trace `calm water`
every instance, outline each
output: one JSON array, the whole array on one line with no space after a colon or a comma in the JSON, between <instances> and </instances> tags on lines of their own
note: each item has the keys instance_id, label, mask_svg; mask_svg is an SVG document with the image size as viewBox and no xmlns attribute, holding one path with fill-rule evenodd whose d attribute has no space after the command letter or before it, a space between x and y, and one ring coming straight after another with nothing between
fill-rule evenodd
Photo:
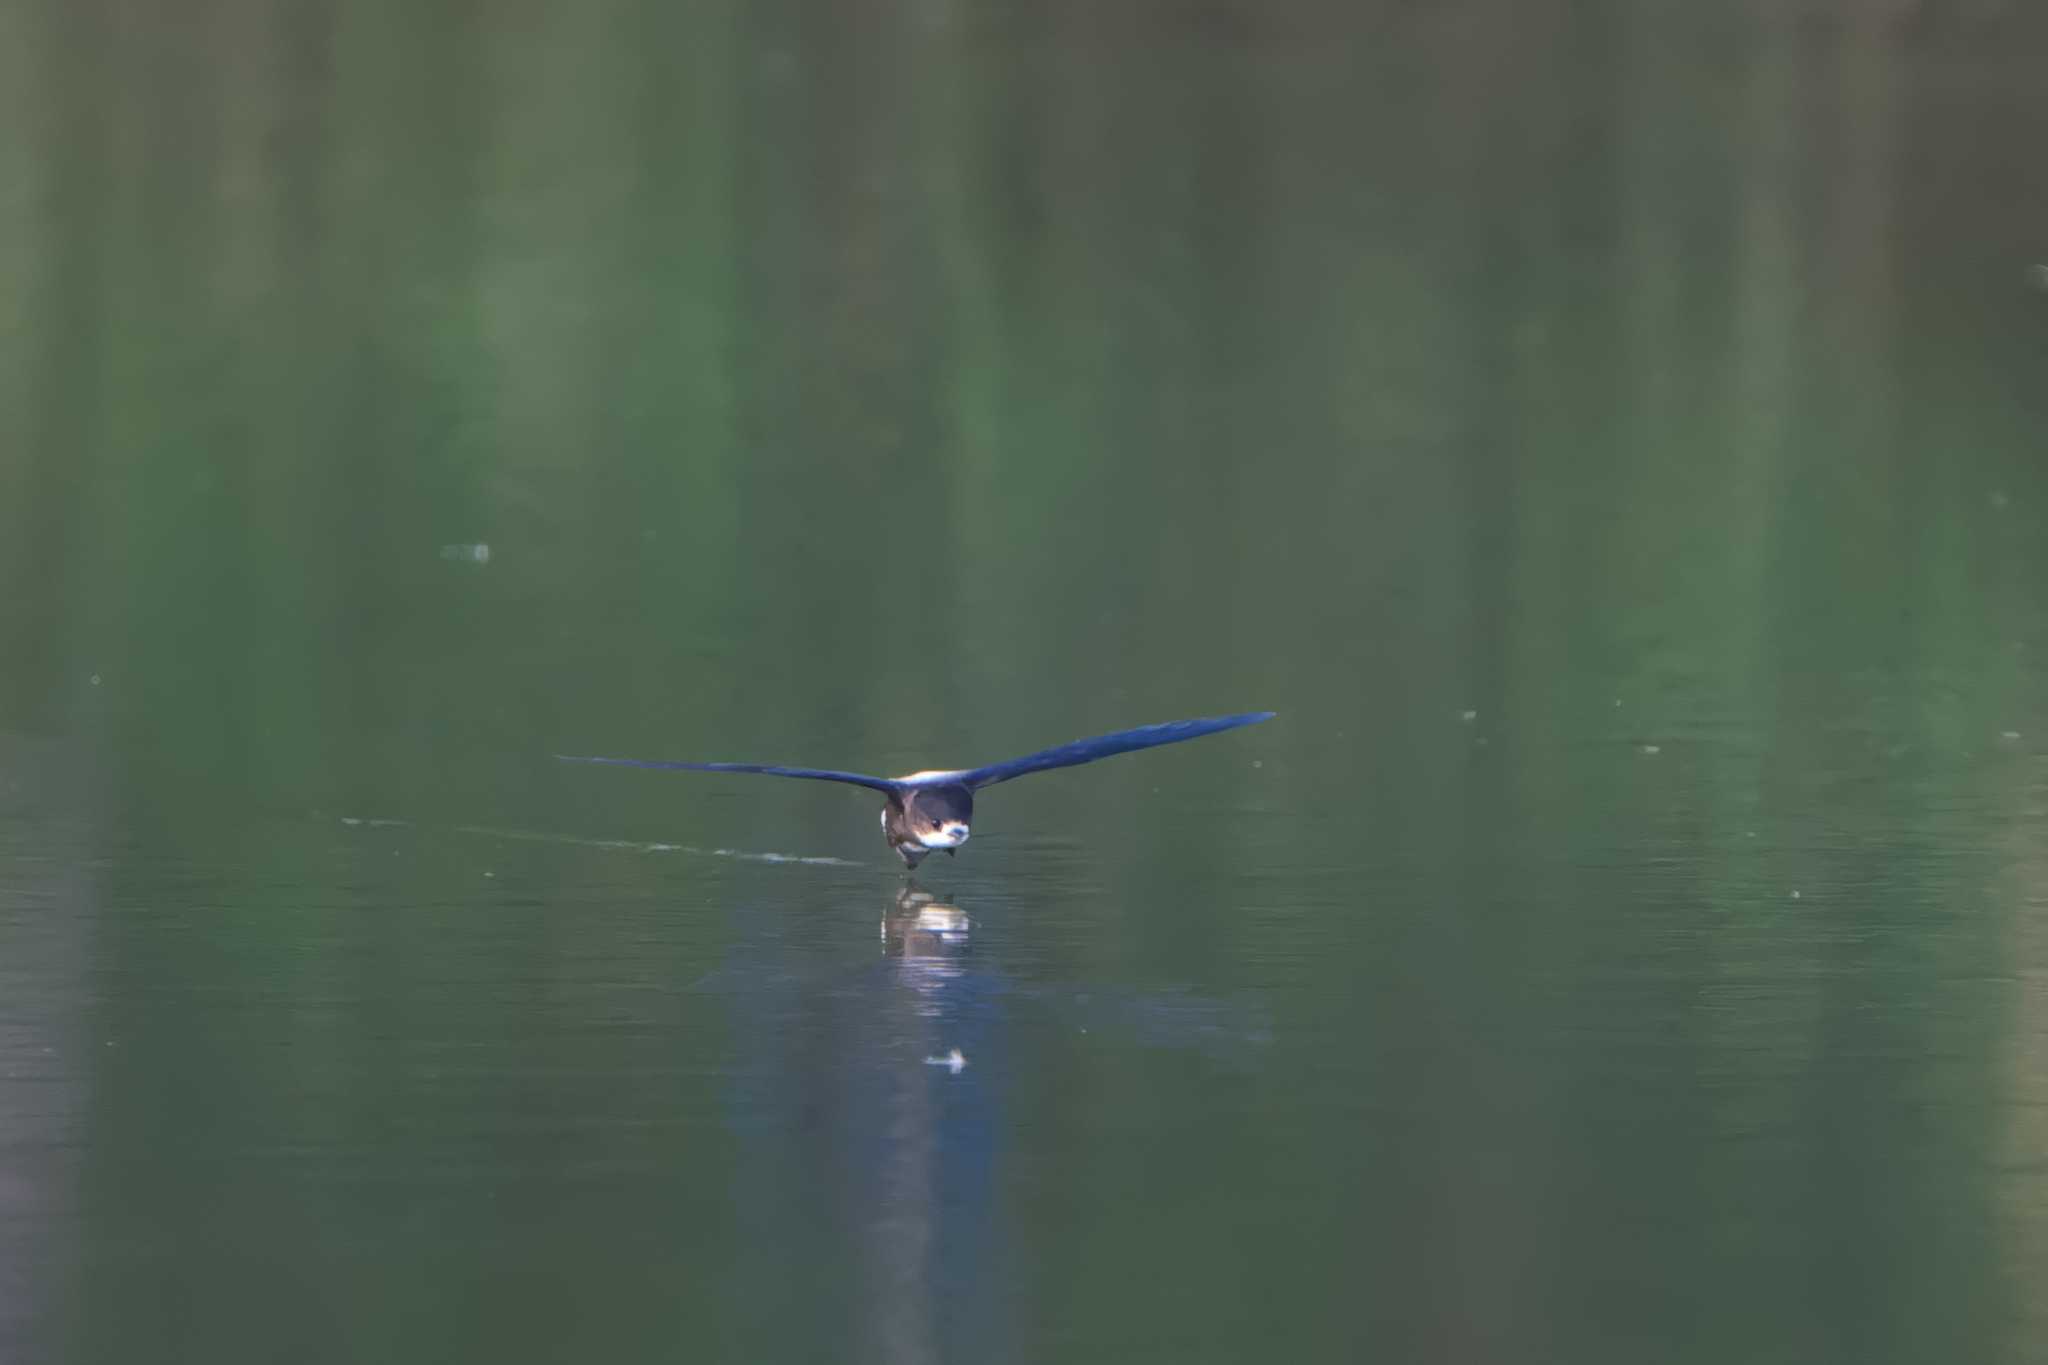
<instances>
[{"instance_id":1,"label":"calm water","mask_svg":"<svg viewBox=\"0 0 2048 1365\"><path fill-rule=\"evenodd\" d=\"M2036 1361L2048 1359L2048 397L2047 30L2023 4L1602 5L462 4L23 0L0 15L0 1356L19 1361ZM558 767L553 751L795 761L887 772L989 760L1123 724L1259 706L1274 724L989 792L970 847L905 890L865 793L807 783Z\"/></svg>"}]
</instances>

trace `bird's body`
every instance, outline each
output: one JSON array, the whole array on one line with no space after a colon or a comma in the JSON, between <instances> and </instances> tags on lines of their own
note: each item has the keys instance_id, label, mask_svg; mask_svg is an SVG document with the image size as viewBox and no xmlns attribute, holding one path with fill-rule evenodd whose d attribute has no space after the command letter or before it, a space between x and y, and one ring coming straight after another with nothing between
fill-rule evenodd
<instances>
[{"instance_id":1,"label":"bird's body","mask_svg":"<svg viewBox=\"0 0 2048 1365\"><path fill-rule=\"evenodd\" d=\"M879 790L887 798L880 819L885 840L910 869L937 850L951 853L969 839L976 790L1031 772L1086 763L1116 754L1185 740L1271 719L1273 712L1253 713L1152 725L1077 741L1020 758L973 769L927 770L892 779L843 771L766 765L645 760L559 755L567 761L700 771L739 772L839 782Z\"/></svg>"},{"instance_id":2,"label":"bird's body","mask_svg":"<svg viewBox=\"0 0 2048 1365\"><path fill-rule=\"evenodd\" d=\"M965 785L917 785L889 795L880 817L885 841L913 870L928 853L943 850L951 855L969 836L973 810L973 791Z\"/></svg>"}]
</instances>

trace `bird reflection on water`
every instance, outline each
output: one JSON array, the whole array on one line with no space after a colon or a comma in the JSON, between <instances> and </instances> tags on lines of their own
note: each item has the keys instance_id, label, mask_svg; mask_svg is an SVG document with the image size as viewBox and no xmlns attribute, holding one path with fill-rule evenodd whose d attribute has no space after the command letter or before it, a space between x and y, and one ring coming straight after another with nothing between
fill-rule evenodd
<instances>
[{"instance_id":1,"label":"bird reflection on water","mask_svg":"<svg viewBox=\"0 0 2048 1365\"><path fill-rule=\"evenodd\" d=\"M946 1306L947 1265L971 1264L978 1241L973 1232L991 1216L995 1092L975 1075L963 1076L989 1026L992 1002L1003 993L1003 981L969 971L972 921L965 911L910 883L886 903L878 929L892 987L879 1013L892 1019L900 1047L890 1050L904 1062L921 1056L925 1066L915 1071L900 1063L874 1076L869 1096L887 1140L878 1151L870 1185L876 1202L867 1213L869 1331L879 1357L912 1364L946 1358L948 1323L955 1311Z\"/></svg>"},{"instance_id":2,"label":"bird reflection on water","mask_svg":"<svg viewBox=\"0 0 2048 1365\"><path fill-rule=\"evenodd\" d=\"M1005 1217L1002 1191L1020 1177L1008 1164L1012 1109L1033 1097L1047 1074L1088 1057L1093 1065L1141 1069L1157 1050L1175 1051L1219 1076L1257 1065L1269 1035L1265 1006L1256 996L1216 996L1191 985L1145 986L1100 976L1080 981L1042 968L1061 956L1054 928L1058 903L990 892L988 902L954 898L915 885L861 892L853 908L834 893L782 903L738 922L756 932L696 988L720 994L754 1064L735 1070L728 1092L730 1122L746 1139L738 1177L764 1259L781 1257L800 1240L822 1235L845 1246L861 1269L845 1328L854 1355L909 1364L974 1356L962 1339L1010 1312L998 1266L991 1264L991 1232ZM786 1177L789 1169L856 1169L860 1175L825 1213ZM844 935L846 914L874 927L879 941Z\"/></svg>"},{"instance_id":3,"label":"bird reflection on water","mask_svg":"<svg viewBox=\"0 0 2048 1365\"><path fill-rule=\"evenodd\" d=\"M963 978L973 923L965 911L910 883L899 890L880 922L880 934L886 955L899 961L898 979L915 994L917 1013L930 1019L940 1013L946 988Z\"/></svg>"}]
</instances>

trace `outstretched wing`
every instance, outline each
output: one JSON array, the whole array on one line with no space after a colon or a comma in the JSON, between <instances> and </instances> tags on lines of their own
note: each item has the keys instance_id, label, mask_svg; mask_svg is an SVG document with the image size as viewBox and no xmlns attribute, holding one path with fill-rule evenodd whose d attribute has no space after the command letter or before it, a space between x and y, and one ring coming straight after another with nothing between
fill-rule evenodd
<instances>
[{"instance_id":1,"label":"outstretched wing","mask_svg":"<svg viewBox=\"0 0 2048 1365\"><path fill-rule=\"evenodd\" d=\"M885 792L895 792L901 784L886 778L841 771L768 765L647 760L607 757L555 755L561 761L640 767L644 768L758 774L829 781L861 786Z\"/></svg>"},{"instance_id":2,"label":"outstretched wing","mask_svg":"<svg viewBox=\"0 0 2048 1365\"><path fill-rule=\"evenodd\" d=\"M1271 719L1276 712L1257 712L1218 717L1155 724L1076 741L1027 756L959 773L957 780L970 788L979 788L1037 771L1082 764L1118 754L1183 741Z\"/></svg>"}]
</instances>

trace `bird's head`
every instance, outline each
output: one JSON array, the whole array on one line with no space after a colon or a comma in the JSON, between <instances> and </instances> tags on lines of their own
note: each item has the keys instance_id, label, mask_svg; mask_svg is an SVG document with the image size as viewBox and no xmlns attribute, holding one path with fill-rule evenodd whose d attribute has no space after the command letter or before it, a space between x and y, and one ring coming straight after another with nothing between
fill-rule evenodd
<instances>
[{"instance_id":1,"label":"bird's head","mask_svg":"<svg viewBox=\"0 0 2048 1365\"><path fill-rule=\"evenodd\" d=\"M950 850L964 844L969 837L973 806L972 794L964 785L920 789L908 801L911 831L921 845L932 850Z\"/></svg>"}]
</instances>

